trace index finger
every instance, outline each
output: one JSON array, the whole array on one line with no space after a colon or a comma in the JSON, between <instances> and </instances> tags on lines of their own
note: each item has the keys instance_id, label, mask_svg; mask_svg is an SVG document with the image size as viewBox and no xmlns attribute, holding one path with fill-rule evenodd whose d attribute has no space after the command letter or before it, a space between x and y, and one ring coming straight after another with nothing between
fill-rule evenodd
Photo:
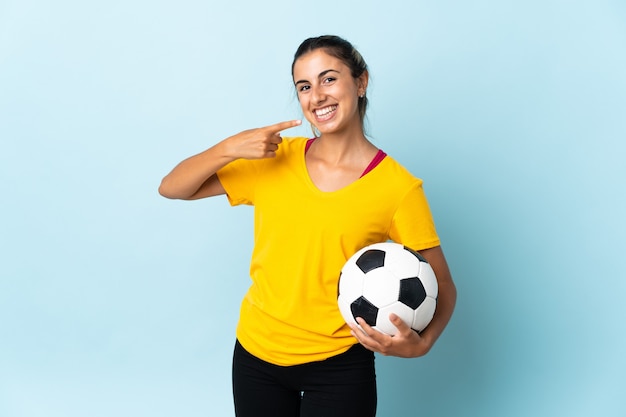
<instances>
[{"instance_id":1,"label":"index finger","mask_svg":"<svg viewBox=\"0 0 626 417\"><path fill-rule=\"evenodd\" d=\"M278 123L268 126L265 128L274 133L277 133L282 131L293 127L298 126L302 123L301 120L289 120L291 121L286 121Z\"/></svg>"}]
</instances>

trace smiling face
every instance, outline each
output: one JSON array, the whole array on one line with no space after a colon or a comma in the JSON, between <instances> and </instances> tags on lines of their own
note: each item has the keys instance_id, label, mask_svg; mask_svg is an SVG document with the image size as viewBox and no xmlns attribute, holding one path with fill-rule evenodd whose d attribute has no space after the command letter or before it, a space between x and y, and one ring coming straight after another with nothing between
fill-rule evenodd
<instances>
[{"instance_id":1,"label":"smiling face","mask_svg":"<svg viewBox=\"0 0 626 417\"><path fill-rule=\"evenodd\" d=\"M355 79L351 74L350 68L339 59L329 54L322 49L317 49L303 55L294 63L293 70L294 83L302 109L304 115L311 124L315 126L321 134L342 133L352 132L356 130L362 133L362 122L359 113L359 96L365 94L368 79L367 72Z\"/></svg>"}]
</instances>

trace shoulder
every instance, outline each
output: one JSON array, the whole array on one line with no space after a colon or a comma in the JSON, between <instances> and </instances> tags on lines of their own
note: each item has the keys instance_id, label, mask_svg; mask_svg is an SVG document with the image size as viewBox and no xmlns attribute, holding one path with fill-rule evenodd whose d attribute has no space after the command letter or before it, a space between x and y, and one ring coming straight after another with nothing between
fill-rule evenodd
<instances>
[{"instance_id":1,"label":"shoulder","mask_svg":"<svg viewBox=\"0 0 626 417\"><path fill-rule=\"evenodd\" d=\"M307 142L310 138L302 137L282 137L283 140L278 149L277 155L282 155L289 156L295 154L303 153Z\"/></svg>"},{"instance_id":2,"label":"shoulder","mask_svg":"<svg viewBox=\"0 0 626 417\"><path fill-rule=\"evenodd\" d=\"M378 166L380 168L378 177L382 179L387 179L387 181L402 187L407 187L420 186L423 182L421 178L417 177L393 157L388 153Z\"/></svg>"}]
</instances>

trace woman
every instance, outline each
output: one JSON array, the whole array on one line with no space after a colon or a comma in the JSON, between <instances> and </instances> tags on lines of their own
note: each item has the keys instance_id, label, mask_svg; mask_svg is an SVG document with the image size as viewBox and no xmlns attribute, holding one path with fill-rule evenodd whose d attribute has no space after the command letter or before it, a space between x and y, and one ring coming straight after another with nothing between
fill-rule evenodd
<instances>
[{"instance_id":1,"label":"woman","mask_svg":"<svg viewBox=\"0 0 626 417\"><path fill-rule=\"evenodd\" d=\"M241 416L361 416L374 416L376 411L376 388L373 352L403 357L419 357L429 351L448 323L455 305L456 291L442 251L422 188L422 182L371 143L364 134L363 123L367 106L368 69L363 59L347 40L332 35L306 39L297 50L292 66L292 77L304 116L314 128L316 138L282 138L279 132L301 124L297 119L239 133L180 163L163 179L159 191L164 197L190 200L225 194L232 205L245 204L255 205L255 238L250 270L252 284L242 302L233 362L233 387L236 415ZM437 276L439 291L437 311L429 326L420 335L394 315L390 319L399 331L392 337L378 332L359 319L360 327L346 325L337 308L337 275L347 258L366 245L391 239L419 251L431 264Z\"/></svg>"}]
</instances>

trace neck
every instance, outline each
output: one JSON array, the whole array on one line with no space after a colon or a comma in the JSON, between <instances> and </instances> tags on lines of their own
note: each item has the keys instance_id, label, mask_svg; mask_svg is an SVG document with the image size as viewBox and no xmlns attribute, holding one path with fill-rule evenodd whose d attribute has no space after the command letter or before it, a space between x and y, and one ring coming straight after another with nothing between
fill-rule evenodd
<instances>
[{"instance_id":1,"label":"neck","mask_svg":"<svg viewBox=\"0 0 626 417\"><path fill-rule=\"evenodd\" d=\"M332 165L339 165L345 162L349 163L353 160L357 161L365 156L369 158L370 154L378 149L365 137L362 129L360 128L350 132L332 133L322 134L315 142L314 147L314 153L317 157L325 160Z\"/></svg>"}]
</instances>

